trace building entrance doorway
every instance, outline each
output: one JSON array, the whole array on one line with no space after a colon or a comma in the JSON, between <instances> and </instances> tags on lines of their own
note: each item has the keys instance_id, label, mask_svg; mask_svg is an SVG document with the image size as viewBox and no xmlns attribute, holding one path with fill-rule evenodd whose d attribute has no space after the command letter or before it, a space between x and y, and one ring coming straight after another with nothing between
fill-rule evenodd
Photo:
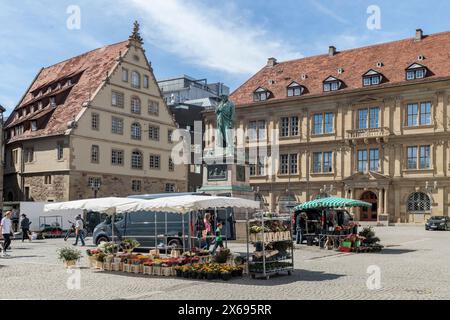
<instances>
[{"instance_id":1,"label":"building entrance doorway","mask_svg":"<svg viewBox=\"0 0 450 320\"><path fill-rule=\"evenodd\" d=\"M376 194L370 191L364 192L361 198L361 200L372 204L372 207L366 208L360 208L360 220L363 221L377 221L378 201Z\"/></svg>"}]
</instances>

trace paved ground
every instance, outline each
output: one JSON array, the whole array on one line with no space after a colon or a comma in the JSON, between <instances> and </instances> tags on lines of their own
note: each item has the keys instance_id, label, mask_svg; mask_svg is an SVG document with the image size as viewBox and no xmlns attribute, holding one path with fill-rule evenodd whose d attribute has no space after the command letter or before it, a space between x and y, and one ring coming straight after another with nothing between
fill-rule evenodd
<instances>
[{"instance_id":1,"label":"paved ground","mask_svg":"<svg viewBox=\"0 0 450 320\"><path fill-rule=\"evenodd\" d=\"M156 278L119 273L111 274L82 267L88 263L83 259L80 263L80 289L69 289L66 284L71 276L56 258L56 249L67 244L61 240L43 240L30 243L13 242L12 256L7 259L0 259L0 299L422 299L450 299L450 232L427 232L421 227L376 227L377 234L386 248L381 254L343 254L314 247L300 246L295 252L295 273L291 276L282 276L266 280L254 280L246 278L225 282L221 281L215 282L198 281L173 278ZM369 276L367 270L371 265L379 266L381 273L381 289L369 290L366 283ZM246 249L242 244L233 244L232 248L238 251Z\"/></svg>"}]
</instances>

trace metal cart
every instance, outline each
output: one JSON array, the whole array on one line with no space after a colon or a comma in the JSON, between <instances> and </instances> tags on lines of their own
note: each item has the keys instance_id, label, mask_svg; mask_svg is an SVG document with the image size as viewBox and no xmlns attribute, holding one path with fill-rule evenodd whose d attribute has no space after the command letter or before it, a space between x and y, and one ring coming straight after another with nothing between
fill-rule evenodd
<instances>
[{"instance_id":1,"label":"metal cart","mask_svg":"<svg viewBox=\"0 0 450 320\"><path fill-rule=\"evenodd\" d=\"M247 221L247 227L250 231L250 224L259 224L262 228L262 233L256 234L260 237L257 239L247 239L247 241L253 244L256 250L251 255L247 251L247 256L251 257L248 262L249 273L253 279L258 278L262 278L269 279L271 276L280 274L282 272L286 272L290 276L294 270L294 253L292 233L292 224L291 215L282 215L270 217L263 214L259 214L256 218ZM282 223L286 228L283 234L284 238L272 238L267 236L270 234L264 231L266 225L277 220ZM270 256L270 251L266 248L279 244L283 244L288 247L284 254L277 254L273 256ZM254 259L259 255L260 259ZM249 251L249 246L247 246L247 250Z\"/></svg>"}]
</instances>

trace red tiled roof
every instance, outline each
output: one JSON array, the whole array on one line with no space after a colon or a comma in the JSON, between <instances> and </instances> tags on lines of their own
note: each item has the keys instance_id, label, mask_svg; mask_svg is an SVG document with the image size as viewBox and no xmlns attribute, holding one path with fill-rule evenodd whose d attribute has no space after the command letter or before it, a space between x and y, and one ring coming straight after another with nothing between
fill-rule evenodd
<instances>
[{"instance_id":1,"label":"red tiled roof","mask_svg":"<svg viewBox=\"0 0 450 320\"><path fill-rule=\"evenodd\" d=\"M323 93L323 82L328 76L333 76L344 82L345 87L338 92L349 91L363 88L362 77L368 70L372 69L382 74L386 79L384 83L375 87L399 84L405 82L405 69L415 62L422 64L428 69L427 79L450 77L450 31L426 36L419 41L414 41L414 38L338 52L334 56L322 55L278 63L272 67L265 67L257 73L231 94L230 99L237 105L253 104L253 92L260 87L267 88L271 93L271 97L268 101L287 99L287 86L294 81L307 88L303 96L324 95L333 93ZM417 60L420 55L425 56L423 61ZM339 67L344 70L342 74L338 74ZM379 62L383 63L382 67L376 66ZM305 80L301 80L303 74L307 76Z\"/></svg>"},{"instance_id":2,"label":"red tiled roof","mask_svg":"<svg viewBox=\"0 0 450 320\"><path fill-rule=\"evenodd\" d=\"M128 41L118 43L100 48L61 62L41 70L19 104L11 114L5 124L6 127L16 121L15 117L18 110L27 105L36 101L33 96L32 92L63 79L79 74L81 75L77 83L72 86L64 87L49 94L49 96L68 89L70 90L63 104L58 105L51 115L45 128L35 131L27 130L22 135L13 137L9 142L30 138L42 136L63 134L67 129L67 123L71 121L81 111L83 103L88 100L101 83L106 77L107 72L111 71L114 64L119 56L120 52L124 53L127 49ZM26 116L30 119L39 112L37 111L32 114ZM44 93L43 97L48 95Z\"/></svg>"}]
</instances>

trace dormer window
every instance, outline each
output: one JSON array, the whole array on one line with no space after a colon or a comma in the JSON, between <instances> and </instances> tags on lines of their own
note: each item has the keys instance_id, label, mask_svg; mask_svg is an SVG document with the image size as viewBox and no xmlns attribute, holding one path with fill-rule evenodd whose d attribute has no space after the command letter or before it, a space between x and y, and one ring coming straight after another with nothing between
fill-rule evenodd
<instances>
[{"instance_id":1,"label":"dormer window","mask_svg":"<svg viewBox=\"0 0 450 320\"><path fill-rule=\"evenodd\" d=\"M363 75L363 86L369 86L378 85L380 84L382 79L382 75L378 72L372 69L371 69Z\"/></svg>"},{"instance_id":2,"label":"dormer window","mask_svg":"<svg viewBox=\"0 0 450 320\"><path fill-rule=\"evenodd\" d=\"M42 106L42 102L40 100L38 103L38 110L41 110L43 105Z\"/></svg>"},{"instance_id":3,"label":"dormer window","mask_svg":"<svg viewBox=\"0 0 450 320\"><path fill-rule=\"evenodd\" d=\"M293 82L288 86L287 91L287 95L288 97L299 96L303 93L304 88L302 86L295 82Z\"/></svg>"},{"instance_id":4,"label":"dormer window","mask_svg":"<svg viewBox=\"0 0 450 320\"><path fill-rule=\"evenodd\" d=\"M341 87L341 81L334 77L330 76L323 82L323 90L324 92L335 91L339 90Z\"/></svg>"},{"instance_id":5,"label":"dormer window","mask_svg":"<svg viewBox=\"0 0 450 320\"><path fill-rule=\"evenodd\" d=\"M406 80L412 80L425 78L427 73L427 68L424 66L420 64L416 63L414 63L406 69Z\"/></svg>"},{"instance_id":6,"label":"dormer window","mask_svg":"<svg viewBox=\"0 0 450 320\"><path fill-rule=\"evenodd\" d=\"M254 92L254 101L256 102L260 101L264 101L268 100L270 96L270 92L266 89L261 87Z\"/></svg>"},{"instance_id":7,"label":"dormer window","mask_svg":"<svg viewBox=\"0 0 450 320\"><path fill-rule=\"evenodd\" d=\"M50 97L50 105L51 107L55 107L56 105L56 101L55 97Z\"/></svg>"},{"instance_id":8,"label":"dormer window","mask_svg":"<svg viewBox=\"0 0 450 320\"><path fill-rule=\"evenodd\" d=\"M69 79L67 81L67 86L71 86L72 85L72 81L73 80Z\"/></svg>"}]
</instances>

